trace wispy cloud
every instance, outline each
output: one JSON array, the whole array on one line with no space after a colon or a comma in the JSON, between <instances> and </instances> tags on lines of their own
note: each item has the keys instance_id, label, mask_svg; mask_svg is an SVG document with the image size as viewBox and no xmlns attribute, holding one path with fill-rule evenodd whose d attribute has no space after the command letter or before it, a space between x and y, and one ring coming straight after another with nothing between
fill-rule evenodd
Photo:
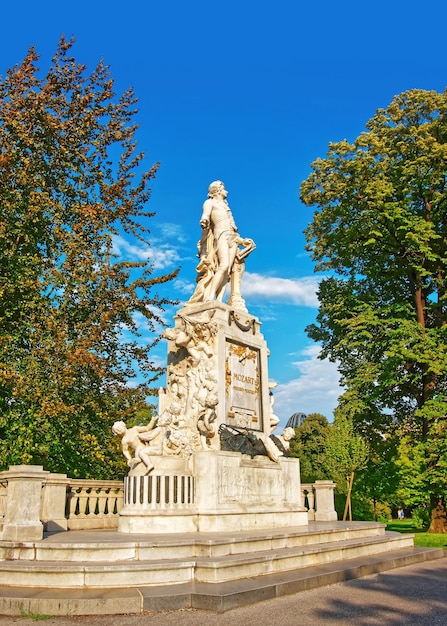
<instances>
[{"instance_id":1,"label":"wispy cloud","mask_svg":"<svg viewBox=\"0 0 447 626\"><path fill-rule=\"evenodd\" d=\"M174 289L178 292L188 297L192 295L196 286L195 282L188 281L183 279L177 278L173 282Z\"/></svg>"},{"instance_id":2,"label":"wispy cloud","mask_svg":"<svg viewBox=\"0 0 447 626\"><path fill-rule=\"evenodd\" d=\"M186 243L190 238L185 234L182 226L176 223L165 222L158 225L159 230L163 239L170 241L174 241L175 240L181 243Z\"/></svg>"},{"instance_id":3,"label":"wispy cloud","mask_svg":"<svg viewBox=\"0 0 447 626\"><path fill-rule=\"evenodd\" d=\"M113 238L113 253L124 258L136 261L145 261L149 260L153 265L154 269L164 269L172 268L179 263L180 257L176 248L171 245L160 243L156 245L146 246L137 242L131 242L120 235Z\"/></svg>"},{"instance_id":4,"label":"wispy cloud","mask_svg":"<svg viewBox=\"0 0 447 626\"><path fill-rule=\"evenodd\" d=\"M307 414L316 412L324 415L332 422L333 412L337 405L338 398L343 391L339 384L339 375L335 364L327 360L321 360L317 359L320 349L318 345L314 344L309 346L300 353L303 358L293 363L299 372L299 376L285 384L279 384L274 393L275 401L275 412L281 420L281 425L285 426L287 420L294 412L302 412Z\"/></svg>"},{"instance_id":5,"label":"wispy cloud","mask_svg":"<svg viewBox=\"0 0 447 626\"><path fill-rule=\"evenodd\" d=\"M270 301L275 300L279 300L284 303L310 307L318 307L318 301L316 293L319 284L319 280L316 276L294 279L266 276L259 274L246 272L243 277L242 293L244 297L259 298L268 298Z\"/></svg>"}]
</instances>

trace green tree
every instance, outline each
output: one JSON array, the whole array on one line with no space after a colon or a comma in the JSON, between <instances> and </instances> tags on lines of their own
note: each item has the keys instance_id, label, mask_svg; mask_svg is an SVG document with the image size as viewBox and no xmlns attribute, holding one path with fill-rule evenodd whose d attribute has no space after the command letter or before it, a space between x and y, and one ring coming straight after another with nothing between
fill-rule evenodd
<instances>
[{"instance_id":1,"label":"green tree","mask_svg":"<svg viewBox=\"0 0 447 626\"><path fill-rule=\"evenodd\" d=\"M313 162L311 174L301 187L301 198L305 204L318 207L306 232L308 245L318 269L331 272L331 276L322 281L319 292L320 306L317 323L307 329L311 337L322 342L322 355L338 362L346 392L341 401L342 409L353 418L356 427L386 433L396 422L405 425L413 440L424 448L425 466L430 475L430 506L434 512L440 501L445 508L445 470L436 441L440 436L445 439L447 384L447 311L446 303L447 237L447 92L412 90L396 96L386 109L379 109L356 140L330 144L327 157Z\"/></svg>"},{"instance_id":2,"label":"green tree","mask_svg":"<svg viewBox=\"0 0 447 626\"><path fill-rule=\"evenodd\" d=\"M145 209L150 194L149 184L158 166L143 170L143 154L136 151L135 96L131 89L117 98L108 68L101 62L91 74L70 55L73 42L61 39L46 76L41 76L36 52L32 47L23 62L0 79L0 461L2 469L11 464L32 463L44 465L45 469L87 477L113 477L118 469L110 427L114 420L135 412L145 404L150 384L161 373L149 357L167 300L158 296L156 289L175 275L154 276L149 262L125 262L113 253L114 236L137 237L149 245L147 221L153 215ZM148 344L139 340L137 318L143 319L154 340ZM127 382L138 375L143 382L133 388Z\"/></svg>"},{"instance_id":3,"label":"green tree","mask_svg":"<svg viewBox=\"0 0 447 626\"><path fill-rule=\"evenodd\" d=\"M442 494L447 493L447 433L443 425L438 437L434 437L429 444L423 441L415 440L411 432L401 429L396 465L398 469L399 481L397 492L397 497L401 503L415 511L414 516L419 518L424 526L428 526L432 532L445 532L445 512L442 506ZM438 494L438 502L430 516L431 498L432 493Z\"/></svg>"},{"instance_id":4,"label":"green tree","mask_svg":"<svg viewBox=\"0 0 447 626\"><path fill-rule=\"evenodd\" d=\"M329 430L329 425L326 417L317 413L313 413L308 415L301 425L295 429L296 435L290 442L290 450L291 456L300 458L301 481L305 483L311 483L317 480L331 478L326 471L322 461L326 446L326 441Z\"/></svg>"},{"instance_id":5,"label":"green tree","mask_svg":"<svg viewBox=\"0 0 447 626\"><path fill-rule=\"evenodd\" d=\"M340 412L336 410L334 422L330 428L326 443L325 454L323 460L324 465L332 479L336 482L338 491L342 493L346 493L346 502L343 517L344 522L349 514L349 520L352 520L352 495L354 482L356 471L362 469L366 465L369 454L369 449L367 444L361 436L354 431L353 422Z\"/></svg>"},{"instance_id":6,"label":"green tree","mask_svg":"<svg viewBox=\"0 0 447 626\"><path fill-rule=\"evenodd\" d=\"M378 521L385 509L389 513L392 507L396 508L403 503L397 492L399 484L399 474L396 462L396 442L394 437L388 437L379 444L370 442L369 449L369 455L364 467L357 472L356 479L356 486L357 492L361 491L363 498L368 500L372 503L374 519Z\"/></svg>"}]
</instances>

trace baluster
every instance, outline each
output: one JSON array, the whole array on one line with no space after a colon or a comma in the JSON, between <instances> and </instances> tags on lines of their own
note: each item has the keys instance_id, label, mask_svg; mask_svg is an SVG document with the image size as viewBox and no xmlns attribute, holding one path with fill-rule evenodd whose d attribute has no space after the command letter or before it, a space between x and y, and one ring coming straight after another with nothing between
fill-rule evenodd
<instances>
[{"instance_id":1,"label":"baluster","mask_svg":"<svg viewBox=\"0 0 447 626\"><path fill-rule=\"evenodd\" d=\"M79 516L86 518L90 516L93 512L91 507L90 496L92 491L90 487L82 490L79 499Z\"/></svg>"},{"instance_id":2,"label":"baluster","mask_svg":"<svg viewBox=\"0 0 447 626\"><path fill-rule=\"evenodd\" d=\"M313 485L310 485L310 488L307 495L308 503L309 503L308 514L309 520L314 520L315 518L315 493Z\"/></svg>"}]
</instances>

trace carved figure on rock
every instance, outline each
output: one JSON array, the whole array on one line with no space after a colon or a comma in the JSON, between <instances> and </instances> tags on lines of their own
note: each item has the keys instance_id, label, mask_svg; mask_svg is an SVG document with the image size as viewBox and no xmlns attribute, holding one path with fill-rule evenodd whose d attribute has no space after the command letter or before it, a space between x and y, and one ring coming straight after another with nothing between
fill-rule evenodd
<instances>
[{"instance_id":1,"label":"carved figure on rock","mask_svg":"<svg viewBox=\"0 0 447 626\"><path fill-rule=\"evenodd\" d=\"M196 290L188 303L209 301L215 299L222 302L226 286L232 275L236 260L238 258L238 267L232 285L236 301L240 295L240 280L242 276L244 258L256 247L252 239L244 239L240 237L229 206L226 199L228 194L222 181L215 181L210 184L208 191L208 197L203 206L203 211L200 223L202 230L202 235L199 245L199 255L200 261L197 267L198 274ZM242 245L243 249L238 248Z\"/></svg>"},{"instance_id":2,"label":"carved figure on rock","mask_svg":"<svg viewBox=\"0 0 447 626\"><path fill-rule=\"evenodd\" d=\"M284 429L282 434L278 436L272 435L268 436L264 433L258 433L257 436L264 444L268 457L275 462L279 462L279 457L289 455L290 447L290 441L295 435L295 429L288 427Z\"/></svg>"},{"instance_id":3,"label":"carved figure on rock","mask_svg":"<svg viewBox=\"0 0 447 626\"><path fill-rule=\"evenodd\" d=\"M262 432L256 432L244 430L226 425L220 425L219 431L222 448L224 450L238 451L251 456L262 455L267 456L273 461L278 463L281 456L288 456L290 446L289 442L295 436L295 432L293 428L286 428L279 437L273 435L269 436Z\"/></svg>"},{"instance_id":4,"label":"carved figure on rock","mask_svg":"<svg viewBox=\"0 0 447 626\"><path fill-rule=\"evenodd\" d=\"M186 402L187 394L188 392L186 374L186 362L182 363L179 363L175 365L169 365L167 369L168 375L168 387L171 397L176 399L176 400L182 407Z\"/></svg>"},{"instance_id":5,"label":"carved figure on rock","mask_svg":"<svg viewBox=\"0 0 447 626\"><path fill-rule=\"evenodd\" d=\"M151 422L146 426L135 426L128 429L123 421L118 421L113 424L112 431L114 435L122 437L121 445L123 454L127 460L128 466L132 469L138 463L143 462L146 467L146 474L150 473L154 467L149 455L150 451L147 443L161 435L161 427L154 428L155 418L152 418ZM144 441L142 438L144 432ZM154 453L154 449L150 452Z\"/></svg>"},{"instance_id":6,"label":"carved figure on rock","mask_svg":"<svg viewBox=\"0 0 447 626\"><path fill-rule=\"evenodd\" d=\"M170 423L174 428L178 428L184 426L184 421L182 418L182 408L180 404L176 402L172 402L169 409Z\"/></svg>"},{"instance_id":7,"label":"carved figure on rock","mask_svg":"<svg viewBox=\"0 0 447 626\"><path fill-rule=\"evenodd\" d=\"M183 321L183 328L174 328L165 330L162 335L163 337L173 341L176 347L185 349L188 354L191 366L195 367L200 361L204 353L209 358L214 354L213 345L214 337L217 331L215 325L205 322L194 322L185 316L180 316Z\"/></svg>"}]
</instances>

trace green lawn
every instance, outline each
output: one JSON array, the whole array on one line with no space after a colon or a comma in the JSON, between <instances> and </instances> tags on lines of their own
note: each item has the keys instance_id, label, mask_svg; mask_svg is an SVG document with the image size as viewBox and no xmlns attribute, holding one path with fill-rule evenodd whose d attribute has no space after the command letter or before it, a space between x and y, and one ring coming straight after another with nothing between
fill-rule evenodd
<instances>
[{"instance_id":1,"label":"green lawn","mask_svg":"<svg viewBox=\"0 0 447 626\"><path fill-rule=\"evenodd\" d=\"M447 534L440 534L428 533L421 529L415 527L411 519L406 519L404 520L394 520L387 524L387 530L396 531L403 533L410 533L415 535L414 540L415 545L423 547L433 547L447 549Z\"/></svg>"}]
</instances>

